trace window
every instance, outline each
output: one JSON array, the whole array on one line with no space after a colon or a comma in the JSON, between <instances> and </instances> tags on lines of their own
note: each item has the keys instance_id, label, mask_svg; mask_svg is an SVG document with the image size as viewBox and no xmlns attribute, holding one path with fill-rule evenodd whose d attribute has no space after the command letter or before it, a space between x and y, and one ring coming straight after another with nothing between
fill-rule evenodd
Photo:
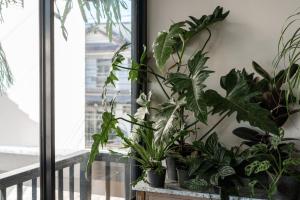
<instances>
[{"instance_id":1,"label":"window","mask_svg":"<svg viewBox=\"0 0 300 200\"><path fill-rule=\"evenodd\" d=\"M88 11L90 15L86 15L86 21L83 20L82 10L87 9L86 5L94 3L84 0L77 1L67 0L60 0L52 1L40 0L40 10L36 1L14 1L21 4L10 6L2 12L5 23L1 24L0 42L10 66L11 71L14 77L14 83L0 98L0 105L3 112L0 116L1 131L0 150L0 199L19 199L34 200L39 199L52 200L51 194L55 194L55 199L110 199L115 200L130 199L131 195L130 187L131 171L130 163L121 161L106 150L101 153L92 167L92 171L86 171L86 166L89 149L92 143L92 135L101 129L101 115L105 109L102 105L101 95L106 76L110 71L111 59L115 50L126 41L133 42L134 49L129 49L126 54L129 64L132 51L134 56L139 57L137 47L142 48L143 40L136 40L144 37L136 37L137 29L132 23L137 23L138 1L134 0L118 1L125 3L127 8L121 8L122 30L107 23L106 18L101 18L101 23L93 18L97 12L95 7ZM120 80L116 88L108 88L108 98L112 99L118 94L116 101L116 114L125 118L136 105L131 99L136 90L128 80L127 73L120 71L118 75ZM106 148L115 149L120 147L120 141L112 135ZM51 18L47 11L52 10L50 3L54 3L55 18L54 23L54 35L51 34ZM121 128L129 135L131 128L129 124L124 123ZM48 40L54 36L54 55L51 54L52 40ZM55 70L52 74L52 58L54 58ZM52 92L51 85L55 83L55 96ZM41 57L42 63L40 72L39 55L46 55ZM39 47L39 27L42 45ZM55 130L55 149L52 142ZM47 176L55 172L55 182L52 180L54 176ZM81 8L77 2L85 2ZM51 106L55 101L55 113ZM54 157L55 150L55 166L51 161ZM4 55L0 48L0 57ZM39 162L40 151L42 157ZM51 79L54 74L55 80ZM53 122L55 118L55 127Z\"/></svg>"}]
</instances>

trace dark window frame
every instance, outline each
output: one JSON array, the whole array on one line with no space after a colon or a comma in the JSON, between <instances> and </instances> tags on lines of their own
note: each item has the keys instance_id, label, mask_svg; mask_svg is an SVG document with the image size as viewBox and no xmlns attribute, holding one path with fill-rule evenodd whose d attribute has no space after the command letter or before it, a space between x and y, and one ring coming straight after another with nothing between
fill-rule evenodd
<instances>
[{"instance_id":1,"label":"dark window frame","mask_svg":"<svg viewBox=\"0 0 300 200\"><path fill-rule=\"evenodd\" d=\"M41 200L55 200L55 113L54 94L55 96L54 85L55 78L54 75L54 0L39 0L39 30L40 52L40 130L40 163L41 177L40 181L41 189ZM138 61L143 51L143 45L147 43L147 0L132 0L132 58ZM132 91L132 113L136 112L137 106L135 101L141 92L147 92L147 74L142 73L139 77L141 77L136 83L132 83L131 89ZM134 180L139 174L139 170L132 166L131 171L132 176L130 180Z\"/></svg>"}]
</instances>

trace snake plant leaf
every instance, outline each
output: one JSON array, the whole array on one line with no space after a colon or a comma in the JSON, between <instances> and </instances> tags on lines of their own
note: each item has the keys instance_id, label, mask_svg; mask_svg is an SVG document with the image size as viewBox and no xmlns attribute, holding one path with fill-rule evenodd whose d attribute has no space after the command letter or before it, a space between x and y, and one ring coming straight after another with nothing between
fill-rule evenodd
<instances>
[{"instance_id":1,"label":"snake plant leaf","mask_svg":"<svg viewBox=\"0 0 300 200\"><path fill-rule=\"evenodd\" d=\"M207 106L205 100L203 91L206 86L204 83L205 81L213 71L207 70L207 67L205 65L208 59L207 55L201 51L198 51L193 57L189 59L188 63L188 67L191 75L184 74L179 72L175 73L170 73L167 82L172 85L172 90L175 92L181 93L183 97L185 97L187 101L187 109L194 112L196 118L200 120L201 122L206 123L207 119Z\"/></svg>"},{"instance_id":2,"label":"snake plant leaf","mask_svg":"<svg viewBox=\"0 0 300 200\"><path fill-rule=\"evenodd\" d=\"M161 109L157 116L156 115L157 120L154 125L154 129L156 129L154 136L156 142L159 143L165 140L170 137L173 129L177 126L177 122L176 121L178 117L178 110L184 105L186 105L186 101L185 98L178 100L177 102L172 99L168 102L161 105Z\"/></svg>"},{"instance_id":3,"label":"snake plant leaf","mask_svg":"<svg viewBox=\"0 0 300 200\"><path fill-rule=\"evenodd\" d=\"M115 117L115 115L110 112L104 112L102 115L102 123L100 132L95 134L92 136L93 140L93 142L90 155L89 156L88 162L88 166L92 166L91 165L94 161L96 157L99 153L99 149L100 145L103 149L103 146L107 143L109 138L109 134L114 130L115 132L118 128L117 125L117 121Z\"/></svg>"},{"instance_id":4,"label":"snake plant leaf","mask_svg":"<svg viewBox=\"0 0 300 200\"><path fill-rule=\"evenodd\" d=\"M179 22L174 24L170 27L168 31L166 31L160 32L158 36L153 44L154 58L155 58L157 67L162 71L166 68L165 67L166 62L169 58L173 52L178 40L180 40L180 35L182 35L185 31L184 26L185 28L185 23L183 22Z\"/></svg>"},{"instance_id":5,"label":"snake plant leaf","mask_svg":"<svg viewBox=\"0 0 300 200\"><path fill-rule=\"evenodd\" d=\"M241 72L233 70L227 75L221 78L221 84L222 88L226 90L226 96L224 97L220 95L220 94L213 90L206 90L205 95L207 105L213 107L212 114L220 113L220 115L224 113L229 116L235 112L237 113L236 118L238 122L243 121L249 122L251 126L257 127L265 131L270 132L277 135L279 134L279 130L276 125L274 121L271 120L269 111L263 108L257 103L251 103L252 98L257 96L259 93L254 91L250 91L249 85L248 85L246 80L240 76L236 75Z\"/></svg>"}]
</instances>

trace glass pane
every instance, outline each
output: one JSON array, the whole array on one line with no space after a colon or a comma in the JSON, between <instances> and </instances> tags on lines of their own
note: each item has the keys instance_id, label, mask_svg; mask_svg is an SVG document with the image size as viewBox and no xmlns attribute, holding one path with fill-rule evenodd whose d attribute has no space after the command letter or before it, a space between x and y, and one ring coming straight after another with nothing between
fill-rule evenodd
<instances>
[{"instance_id":1,"label":"glass pane","mask_svg":"<svg viewBox=\"0 0 300 200\"><path fill-rule=\"evenodd\" d=\"M6 199L13 200L19 199L22 195L23 199L34 200L38 199L40 190L39 183L39 121L39 17L39 9L37 1L27 1L24 7L21 1L9 1L8 7L3 6L1 1L2 8L1 12L2 16L0 26L0 40L2 48L0 51L0 88L2 92L0 96L0 106L1 110L0 117L0 125L1 129L0 140L0 188L2 197L6 196ZM13 82L9 85L9 75L7 66L10 69ZM12 182L10 184L9 178Z\"/></svg>"},{"instance_id":2,"label":"glass pane","mask_svg":"<svg viewBox=\"0 0 300 200\"><path fill-rule=\"evenodd\" d=\"M131 40L131 0L126 0L120 5L121 26L110 26L110 22L106 16L113 11L103 9L101 1L90 2L79 0L86 3L81 5L76 1L71 4L66 0L57 0L55 6L56 13L55 30L55 91L56 149L57 163L58 167L56 185L57 198L71 199L70 195L77 199L81 196L85 199L105 199L109 196L111 200L123 200L129 193L128 186L129 169L126 174L124 168L128 169L128 165L116 159L112 160L107 150L120 148L120 142L114 135L109 139L109 143L93 165L91 175L87 174L88 179L86 179L86 166L88 153L92 143L92 135L100 130L102 114L104 110L101 96L104 84L111 67L111 60L114 53L121 45ZM131 84L128 80L128 73L120 71L118 75L120 79L115 88L109 87L107 91L109 100L113 98L118 94L116 101L116 115L127 119L131 109ZM121 127L126 133L130 133L130 124L124 122ZM126 55L129 63L132 51L128 48Z\"/></svg>"}]
</instances>

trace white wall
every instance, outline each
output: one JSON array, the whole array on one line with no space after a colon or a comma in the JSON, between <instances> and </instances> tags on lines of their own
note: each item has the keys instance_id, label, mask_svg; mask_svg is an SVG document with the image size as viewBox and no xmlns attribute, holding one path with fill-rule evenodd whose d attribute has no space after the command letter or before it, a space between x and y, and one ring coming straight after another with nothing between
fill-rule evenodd
<instances>
[{"instance_id":1,"label":"white wall","mask_svg":"<svg viewBox=\"0 0 300 200\"><path fill-rule=\"evenodd\" d=\"M162 30L167 30L170 24L175 21L185 20L190 15L197 17L211 13L218 4L231 12L225 21L218 24L213 29L213 36L207 49L211 58L208 62L208 67L217 72L208 79L208 87L214 88L220 90L219 81L220 76L225 75L231 68L245 68L249 71L252 71L251 63L253 59L272 72L271 63L276 53L276 47L278 38L283 24L286 18L295 11L296 8L300 7L300 2L296 0L243 0L183 0L148 0L148 35L149 45L150 47L158 32ZM234 115L221 124L216 130L221 136L221 140L227 144L235 144L238 139L231 134L232 129L237 126ZM300 115L294 117L285 125L289 136L300 137ZM209 122L210 126L214 121L218 119L218 115L210 118ZM199 40L193 41L193 47L199 46ZM150 87L155 90L159 87L152 83ZM189 48L188 51L193 52L194 48ZM202 35L201 40L205 39L205 35ZM208 128L203 126L203 132Z\"/></svg>"}]
</instances>

